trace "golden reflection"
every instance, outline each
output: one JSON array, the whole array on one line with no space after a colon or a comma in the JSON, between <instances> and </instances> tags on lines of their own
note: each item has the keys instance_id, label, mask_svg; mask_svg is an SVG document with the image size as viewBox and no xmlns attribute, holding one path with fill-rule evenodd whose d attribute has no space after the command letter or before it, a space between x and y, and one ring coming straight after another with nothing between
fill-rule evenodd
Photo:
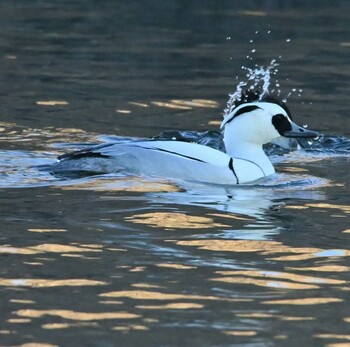
<instances>
[{"instance_id":1,"label":"golden reflection","mask_svg":"<svg viewBox=\"0 0 350 347\"><path fill-rule=\"evenodd\" d=\"M283 171L285 172L294 173L304 173L309 171L306 169L301 168L297 167L293 167L287 166L289 167L283 167Z\"/></svg>"},{"instance_id":2,"label":"golden reflection","mask_svg":"<svg viewBox=\"0 0 350 347\"><path fill-rule=\"evenodd\" d=\"M19 299L10 299L10 302L14 303L27 304L35 304L35 301L31 300Z\"/></svg>"},{"instance_id":3,"label":"golden reflection","mask_svg":"<svg viewBox=\"0 0 350 347\"><path fill-rule=\"evenodd\" d=\"M145 283L135 283L131 285L133 286L131 287L142 288L162 288L162 287L158 285L154 285Z\"/></svg>"},{"instance_id":4,"label":"golden reflection","mask_svg":"<svg viewBox=\"0 0 350 347\"><path fill-rule=\"evenodd\" d=\"M311 317L305 316L307 317L287 316L268 313L258 312L254 312L256 313L239 313L235 315L238 317L244 318L259 319L265 319L269 318L273 319L278 319L288 321L304 321L315 320L315 317Z\"/></svg>"},{"instance_id":5,"label":"golden reflection","mask_svg":"<svg viewBox=\"0 0 350 347\"><path fill-rule=\"evenodd\" d=\"M81 322L77 323L53 323L43 324L41 327L44 329L64 329L78 327L98 327L98 323L94 322Z\"/></svg>"},{"instance_id":6,"label":"golden reflection","mask_svg":"<svg viewBox=\"0 0 350 347\"><path fill-rule=\"evenodd\" d=\"M350 233L350 229L345 229L347 230L343 230L342 233Z\"/></svg>"},{"instance_id":7,"label":"golden reflection","mask_svg":"<svg viewBox=\"0 0 350 347\"><path fill-rule=\"evenodd\" d=\"M133 272L142 272L146 269L144 268L146 267L140 266L132 268L128 271Z\"/></svg>"},{"instance_id":8,"label":"golden reflection","mask_svg":"<svg viewBox=\"0 0 350 347\"><path fill-rule=\"evenodd\" d=\"M256 285L257 286L274 288L279 289L316 289L320 286L315 285L295 283L291 282L283 281L278 281L270 279L266 280L258 279L254 278L240 277L224 277L220 278L213 278L209 280L214 281L227 283L242 284Z\"/></svg>"},{"instance_id":9,"label":"golden reflection","mask_svg":"<svg viewBox=\"0 0 350 347\"><path fill-rule=\"evenodd\" d=\"M320 257L326 258L329 257L342 257L350 255L350 251L342 249L336 249L326 250L317 248L305 247L291 247L276 241L243 240L210 239L204 239L200 240L184 240L180 241L174 240L164 240L167 242L174 242L178 245L197 247L201 249L212 251L239 252L237 253L246 252L254 252L259 253L262 255L273 255L283 253L292 253L292 255L286 255L269 258L269 260L280 261L292 261L303 260Z\"/></svg>"},{"instance_id":10,"label":"golden reflection","mask_svg":"<svg viewBox=\"0 0 350 347\"><path fill-rule=\"evenodd\" d=\"M224 275L231 275L235 276L238 275L242 275L252 277L276 278L286 279L290 281L305 283L318 284L343 284L347 281L327 278L323 278L310 276L299 275L292 273L288 272L266 271L262 271L246 270L244 271L216 271L216 273Z\"/></svg>"},{"instance_id":11,"label":"golden reflection","mask_svg":"<svg viewBox=\"0 0 350 347\"><path fill-rule=\"evenodd\" d=\"M127 291L116 291L104 293L98 295L102 297L117 298L126 298L138 300L207 300L216 301L239 302L249 302L253 299L246 299L242 298L238 299L219 297L214 296L196 295L187 294L165 293L152 291L140 290L131 290Z\"/></svg>"},{"instance_id":12,"label":"golden reflection","mask_svg":"<svg viewBox=\"0 0 350 347\"><path fill-rule=\"evenodd\" d=\"M26 248L19 248L8 246L0 246L0 255L1 253L6 254L22 254L26 255L31 254L36 254L40 253L40 252Z\"/></svg>"},{"instance_id":13,"label":"golden reflection","mask_svg":"<svg viewBox=\"0 0 350 347\"><path fill-rule=\"evenodd\" d=\"M288 205L283 208L288 209L294 209L299 210L308 209L308 207L307 206L295 205Z\"/></svg>"},{"instance_id":14,"label":"golden reflection","mask_svg":"<svg viewBox=\"0 0 350 347\"><path fill-rule=\"evenodd\" d=\"M89 247L84 247L67 245L57 244L41 244L39 245L19 248L8 246L4 246L0 247L0 253L15 254L22 254L26 255L31 254L38 254L47 252L50 253L59 253L94 252L100 252L103 250Z\"/></svg>"},{"instance_id":15,"label":"golden reflection","mask_svg":"<svg viewBox=\"0 0 350 347\"><path fill-rule=\"evenodd\" d=\"M25 264L33 266L43 266L44 264L43 263L35 262L23 262L23 264Z\"/></svg>"},{"instance_id":16,"label":"golden reflection","mask_svg":"<svg viewBox=\"0 0 350 347\"><path fill-rule=\"evenodd\" d=\"M208 217L185 215L187 214L176 212L154 212L152 213L147 213L135 215L131 217L126 217L125 220L138 224L145 224L152 227L156 227L170 229L199 229L221 227L229 227L229 225L214 222L212 218Z\"/></svg>"},{"instance_id":17,"label":"golden reflection","mask_svg":"<svg viewBox=\"0 0 350 347\"><path fill-rule=\"evenodd\" d=\"M350 267L346 266L336 265L319 265L321 266L309 267L289 267L285 268L288 270L303 271L308 271L327 272L348 272L350 269Z\"/></svg>"},{"instance_id":18,"label":"golden reflection","mask_svg":"<svg viewBox=\"0 0 350 347\"><path fill-rule=\"evenodd\" d=\"M0 286L10 286L27 287L31 287L35 288L40 287L47 287L70 286L91 286L106 285L109 283L105 282L92 280L82 279L74 279L56 280L34 279L4 279L0 278Z\"/></svg>"},{"instance_id":19,"label":"golden reflection","mask_svg":"<svg viewBox=\"0 0 350 347\"><path fill-rule=\"evenodd\" d=\"M284 340L288 338L288 336L287 335L279 334L281 335L276 335L272 338L279 340Z\"/></svg>"},{"instance_id":20,"label":"golden reflection","mask_svg":"<svg viewBox=\"0 0 350 347\"><path fill-rule=\"evenodd\" d=\"M344 318L344 321L348 323L350 323L350 317L346 318Z\"/></svg>"},{"instance_id":21,"label":"golden reflection","mask_svg":"<svg viewBox=\"0 0 350 347\"><path fill-rule=\"evenodd\" d=\"M161 305L136 305L135 307L139 309L149 309L154 310L173 309L179 310L194 309L200 309L204 307L206 305L195 303L186 303L181 302L177 303L172 303Z\"/></svg>"},{"instance_id":22,"label":"golden reflection","mask_svg":"<svg viewBox=\"0 0 350 347\"><path fill-rule=\"evenodd\" d=\"M350 335L348 334L317 334L313 336L317 338L328 339L343 339L350 340Z\"/></svg>"},{"instance_id":23,"label":"golden reflection","mask_svg":"<svg viewBox=\"0 0 350 347\"><path fill-rule=\"evenodd\" d=\"M129 104L141 107L146 107L144 108L149 107L148 104L144 103L136 102L129 102Z\"/></svg>"},{"instance_id":24,"label":"golden reflection","mask_svg":"<svg viewBox=\"0 0 350 347\"><path fill-rule=\"evenodd\" d=\"M301 298L295 299L275 300L269 300L261 302L264 304L275 305L303 305L301 306L312 305L325 304L339 302L343 302L343 300L338 298L325 298L322 297L318 298Z\"/></svg>"},{"instance_id":25,"label":"golden reflection","mask_svg":"<svg viewBox=\"0 0 350 347\"><path fill-rule=\"evenodd\" d=\"M20 345L14 346L13 345L10 347L59 347L58 345L54 345L45 343L32 342L34 343L25 343Z\"/></svg>"},{"instance_id":26,"label":"golden reflection","mask_svg":"<svg viewBox=\"0 0 350 347\"><path fill-rule=\"evenodd\" d=\"M267 15L267 13L263 11L257 11L247 10L244 10L236 12L240 15L251 16L258 17L262 17Z\"/></svg>"},{"instance_id":27,"label":"golden reflection","mask_svg":"<svg viewBox=\"0 0 350 347\"><path fill-rule=\"evenodd\" d=\"M168 263L164 263L162 264L155 264L157 267L170 268L184 270L191 269L195 269L198 267L194 266L191 266L179 264L177 264L171 263L173 264Z\"/></svg>"},{"instance_id":28,"label":"golden reflection","mask_svg":"<svg viewBox=\"0 0 350 347\"><path fill-rule=\"evenodd\" d=\"M173 103L169 102L165 102L153 101L151 103L154 105L161 107L162 107L173 109L186 110L190 110L193 108L189 106L180 105Z\"/></svg>"},{"instance_id":29,"label":"golden reflection","mask_svg":"<svg viewBox=\"0 0 350 347\"><path fill-rule=\"evenodd\" d=\"M317 252L321 249L315 248L294 248L284 245L280 242L274 241L246 240L237 240L215 239L197 240L173 241L171 240L168 242L174 242L179 245L190 246L194 246L204 250L219 251L242 252L260 252L264 254L285 253L283 252L292 253L312 253Z\"/></svg>"},{"instance_id":30,"label":"golden reflection","mask_svg":"<svg viewBox=\"0 0 350 347\"><path fill-rule=\"evenodd\" d=\"M316 318L314 317L306 317L290 316L280 316L278 317L280 320L287 321L305 321L316 320Z\"/></svg>"},{"instance_id":31,"label":"golden reflection","mask_svg":"<svg viewBox=\"0 0 350 347\"><path fill-rule=\"evenodd\" d=\"M235 336L245 336L249 337L254 336L258 333L256 331L246 330L226 330L222 332L226 335Z\"/></svg>"},{"instance_id":32,"label":"golden reflection","mask_svg":"<svg viewBox=\"0 0 350 347\"><path fill-rule=\"evenodd\" d=\"M0 329L0 334L5 335L13 334L16 332L14 331L6 330L2 329L1 331Z\"/></svg>"},{"instance_id":33,"label":"golden reflection","mask_svg":"<svg viewBox=\"0 0 350 347\"><path fill-rule=\"evenodd\" d=\"M238 220L243 221L253 221L256 219L252 218L244 217L236 214L230 213L231 214L225 213L227 214L219 213L209 213L211 214L207 214L210 216L222 218Z\"/></svg>"},{"instance_id":34,"label":"golden reflection","mask_svg":"<svg viewBox=\"0 0 350 347\"><path fill-rule=\"evenodd\" d=\"M132 112L130 110L122 109L116 109L115 112L123 114L129 114Z\"/></svg>"},{"instance_id":35,"label":"golden reflection","mask_svg":"<svg viewBox=\"0 0 350 347\"><path fill-rule=\"evenodd\" d=\"M236 315L237 317L248 318L260 318L264 319L268 318L272 318L276 317L274 315L269 313L256 312L254 313L237 313Z\"/></svg>"},{"instance_id":36,"label":"golden reflection","mask_svg":"<svg viewBox=\"0 0 350 347\"><path fill-rule=\"evenodd\" d=\"M56 244L40 244L40 245L28 247L28 249L40 252L62 253L68 253L73 252L71 253L82 252L100 252L103 250L88 247L84 247L68 245Z\"/></svg>"},{"instance_id":37,"label":"golden reflection","mask_svg":"<svg viewBox=\"0 0 350 347\"><path fill-rule=\"evenodd\" d=\"M177 99L173 99L168 102L154 101L150 102L154 105L161 107L170 108L170 109L189 110L195 108L216 108L218 107L218 103L216 101L203 99L181 100Z\"/></svg>"},{"instance_id":38,"label":"golden reflection","mask_svg":"<svg viewBox=\"0 0 350 347\"><path fill-rule=\"evenodd\" d=\"M185 100L172 99L171 102L173 104L184 106L194 107L205 108L216 108L218 107L218 103L214 101L210 100L198 99L193 99L189 101Z\"/></svg>"},{"instance_id":39,"label":"golden reflection","mask_svg":"<svg viewBox=\"0 0 350 347\"><path fill-rule=\"evenodd\" d=\"M51 100L49 101L36 101L36 104L42 106L59 106L68 105L70 104L66 101L59 101Z\"/></svg>"},{"instance_id":40,"label":"golden reflection","mask_svg":"<svg viewBox=\"0 0 350 347\"><path fill-rule=\"evenodd\" d=\"M119 319L133 319L141 317L140 315L132 313L120 311L121 312L104 312L100 313L86 312L80 312L69 310L55 310L53 309L45 310L23 309L13 312L17 315L21 317L40 318L47 315L50 316L56 316L64 319L82 321L100 320Z\"/></svg>"},{"instance_id":41,"label":"golden reflection","mask_svg":"<svg viewBox=\"0 0 350 347\"><path fill-rule=\"evenodd\" d=\"M112 330L121 331L138 330L145 331L149 330L149 328L143 325L139 325L131 324L132 325L124 326L117 326L112 328Z\"/></svg>"},{"instance_id":42,"label":"golden reflection","mask_svg":"<svg viewBox=\"0 0 350 347\"><path fill-rule=\"evenodd\" d=\"M60 232L67 232L67 230L65 229L44 229L40 228L34 229L35 228L31 228L26 230L29 230L27 231L34 232L43 233Z\"/></svg>"},{"instance_id":43,"label":"golden reflection","mask_svg":"<svg viewBox=\"0 0 350 347\"><path fill-rule=\"evenodd\" d=\"M208 125L219 126L221 125L222 121L216 120L212 120L207 123Z\"/></svg>"},{"instance_id":44,"label":"golden reflection","mask_svg":"<svg viewBox=\"0 0 350 347\"><path fill-rule=\"evenodd\" d=\"M322 208L329 209L336 209L348 214L350 213L350 206L346 205L342 205L325 203L308 203L310 204L306 204L306 206L324 209Z\"/></svg>"},{"instance_id":45,"label":"golden reflection","mask_svg":"<svg viewBox=\"0 0 350 347\"><path fill-rule=\"evenodd\" d=\"M146 323L158 323L159 321L158 319L152 318L143 318L143 321Z\"/></svg>"},{"instance_id":46,"label":"golden reflection","mask_svg":"<svg viewBox=\"0 0 350 347\"><path fill-rule=\"evenodd\" d=\"M143 193L152 192L176 192L180 191L180 188L170 183L158 181L158 182L143 180L140 178L136 178L128 177L127 179L123 178L122 179L110 178L97 179L97 178L92 181L88 181L77 183L73 185L65 186L60 186L60 189L65 190L85 190L102 191L139 192Z\"/></svg>"},{"instance_id":47,"label":"golden reflection","mask_svg":"<svg viewBox=\"0 0 350 347\"><path fill-rule=\"evenodd\" d=\"M106 250L116 252L127 252L127 251L126 249L118 248L112 247L114 248L107 247L109 248L105 248Z\"/></svg>"},{"instance_id":48,"label":"golden reflection","mask_svg":"<svg viewBox=\"0 0 350 347\"><path fill-rule=\"evenodd\" d=\"M16 319L8 319L7 321L8 323L17 324L22 324L29 323L33 320L25 318L24 318L20 318Z\"/></svg>"}]
</instances>

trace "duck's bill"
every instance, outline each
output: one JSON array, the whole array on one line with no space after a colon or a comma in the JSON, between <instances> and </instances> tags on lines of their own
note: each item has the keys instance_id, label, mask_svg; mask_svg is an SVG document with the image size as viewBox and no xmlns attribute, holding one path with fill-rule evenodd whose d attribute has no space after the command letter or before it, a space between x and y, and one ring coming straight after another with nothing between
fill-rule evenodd
<instances>
[{"instance_id":1,"label":"duck's bill","mask_svg":"<svg viewBox=\"0 0 350 347\"><path fill-rule=\"evenodd\" d=\"M291 125L292 129L284 132L283 135L284 137L291 138L316 138L321 136L321 134L315 131L314 131L301 127L294 123L291 123Z\"/></svg>"}]
</instances>

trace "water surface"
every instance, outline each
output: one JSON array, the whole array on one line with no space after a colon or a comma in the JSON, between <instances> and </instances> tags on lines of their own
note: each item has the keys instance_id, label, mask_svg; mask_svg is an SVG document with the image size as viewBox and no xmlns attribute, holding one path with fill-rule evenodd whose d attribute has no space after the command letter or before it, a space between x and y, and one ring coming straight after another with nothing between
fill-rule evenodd
<instances>
[{"instance_id":1,"label":"water surface","mask_svg":"<svg viewBox=\"0 0 350 347\"><path fill-rule=\"evenodd\" d=\"M156 1L142 5L123 2L33 1L30 5L21 0L1 2L0 111L0 203L1 219L0 272L1 311L0 345L6 346L95 346L341 346L350 342L349 263L349 137L348 104L350 68L349 61L349 3L345 1L319 1L316 7L296 1L252 1L244 5L230 1L190 3L179 1ZM278 173L267 180L247 187L214 186L114 174L89 177L56 177L36 167L53 162L58 154L90 144L113 140L113 136L141 137L154 136L167 129L200 131L217 130L228 98L247 72L241 66L268 65L274 58L280 64L274 79L287 99L295 120L327 135L323 140L290 152L270 151Z\"/></svg>"}]
</instances>

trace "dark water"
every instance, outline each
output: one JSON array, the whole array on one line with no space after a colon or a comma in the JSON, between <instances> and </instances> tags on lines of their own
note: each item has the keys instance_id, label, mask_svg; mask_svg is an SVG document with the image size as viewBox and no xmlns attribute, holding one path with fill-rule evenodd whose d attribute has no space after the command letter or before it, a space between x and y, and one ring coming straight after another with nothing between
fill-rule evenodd
<instances>
[{"instance_id":1,"label":"dark water","mask_svg":"<svg viewBox=\"0 0 350 347\"><path fill-rule=\"evenodd\" d=\"M350 342L349 146L350 40L350 3L346 1L275 1L221 2L155 1L148 2L36 1L5 0L0 3L0 75L2 79L0 86L0 220L0 295L0 346L13 346L348 346ZM292 92L288 104L296 120L324 133L326 137L300 150L280 153L272 148L270 154L279 174L259 184L237 188L172 182L115 175L74 178L53 176L35 166L52 163L58 154L89 144L113 140L113 135L137 137L154 136L167 129L196 131L217 130L227 98L245 76L241 66L267 65L275 58L280 64L276 77L285 96L294 89L302 89L301 97Z\"/></svg>"}]
</instances>

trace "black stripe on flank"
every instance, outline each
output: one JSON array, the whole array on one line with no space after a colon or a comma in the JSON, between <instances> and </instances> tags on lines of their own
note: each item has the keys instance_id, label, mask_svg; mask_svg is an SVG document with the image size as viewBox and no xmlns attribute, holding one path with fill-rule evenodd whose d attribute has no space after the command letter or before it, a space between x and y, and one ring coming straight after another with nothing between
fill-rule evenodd
<instances>
[{"instance_id":1,"label":"black stripe on flank","mask_svg":"<svg viewBox=\"0 0 350 347\"><path fill-rule=\"evenodd\" d=\"M206 163L206 162L200 159L193 157L180 154L176 152L174 152L167 150L159 148L148 148L146 149L157 150L163 152L168 153L179 156L180 157L186 158L188 159L197 161ZM145 148L144 146L143 148Z\"/></svg>"},{"instance_id":2,"label":"black stripe on flank","mask_svg":"<svg viewBox=\"0 0 350 347\"><path fill-rule=\"evenodd\" d=\"M233 160L231 157L229 163L229 168L233 173L236 179L237 183L238 184L239 184L239 180L237 175L234 169L233 164Z\"/></svg>"},{"instance_id":3,"label":"black stripe on flank","mask_svg":"<svg viewBox=\"0 0 350 347\"><path fill-rule=\"evenodd\" d=\"M251 112L258 109L262 109L261 108L255 105L249 105L251 106L247 106L243 107L236 112L225 124L227 124L232 121L236 117L245 113Z\"/></svg>"}]
</instances>

